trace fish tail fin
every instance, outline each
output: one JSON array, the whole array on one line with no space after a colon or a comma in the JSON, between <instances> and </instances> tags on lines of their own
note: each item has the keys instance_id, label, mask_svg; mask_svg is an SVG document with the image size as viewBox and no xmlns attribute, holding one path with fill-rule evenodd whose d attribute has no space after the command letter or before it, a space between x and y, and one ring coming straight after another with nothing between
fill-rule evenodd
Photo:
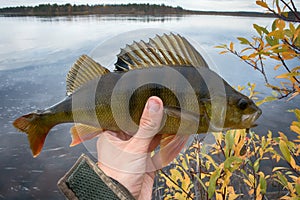
<instances>
[{"instance_id":1,"label":"fish tail fin","mask_svg":"<svg viewBox=\"0 0 300 200\"><path fill-rule=\"evenodd\" d=\"M28 137L28 139L33 156L33 157L37 157L40 153L44 144L45 139L47 135L50 130L55 124L51 124L40 115L41 114L35 113L31 113L20 117L13 122L14 127L15 127L19 130L26 133Z\"/></svg>"}]
</instances>

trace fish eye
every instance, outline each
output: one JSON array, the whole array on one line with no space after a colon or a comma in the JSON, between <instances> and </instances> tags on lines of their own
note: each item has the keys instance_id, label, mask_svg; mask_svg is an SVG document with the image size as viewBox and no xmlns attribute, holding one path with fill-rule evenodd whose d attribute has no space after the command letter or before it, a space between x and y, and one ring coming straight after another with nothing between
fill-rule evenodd
<instances>
[{"instance_id":1,"label":"fish eye","mask_svg":"<svg viewBox=\"0 0 300 200\"><path fill-rule=\"evenodd\" d=\"M243 99L240 99L238 103L238 107L242 110L245 110L248 106L248 101L242 98Z\"/></svg>"}]
</instances>

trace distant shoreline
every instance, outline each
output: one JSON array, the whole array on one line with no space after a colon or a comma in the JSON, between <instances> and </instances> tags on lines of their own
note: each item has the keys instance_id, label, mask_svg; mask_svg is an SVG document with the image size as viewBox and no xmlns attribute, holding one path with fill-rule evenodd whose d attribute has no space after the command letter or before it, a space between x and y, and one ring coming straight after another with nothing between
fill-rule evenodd
<instances>
[{"instance_id":1,"label":"distant shoreline","mask_svg":"<svg viewBox=\"0 0 300 200\"><path fill-rule=\"evenodd\" d=\"M159 5L153 4L130 4L108 5L75 5L67 4L63 5L51 4L41 4L37 6L24 6L1 8L0 11L0 16L8 17L19 16L43 16L47 17L64 16L89 15L112 15L119 16L117 15L140 16L167 16L198 15L214 15L233 16L256 17L276 17L271 13L249 12L229 12L207 11L200 11L186 10L180 7L175 7L167 6L163 4Z\"/></svg>"}]
</instances>

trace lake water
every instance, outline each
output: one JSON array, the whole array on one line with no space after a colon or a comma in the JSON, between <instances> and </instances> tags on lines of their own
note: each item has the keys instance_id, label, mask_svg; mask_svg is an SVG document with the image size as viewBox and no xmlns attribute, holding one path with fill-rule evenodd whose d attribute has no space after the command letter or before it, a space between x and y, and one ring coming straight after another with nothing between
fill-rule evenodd
<instances>
[{"instance_id":1,"label":"lake water","mask_svg":"<svg viewBox=\"0 0 300 200\"><path fill-rule=\"evenodd\" d=\"M179 33L189 39L210 63L211 67L233 86L245 85L249 82L257 82L257 91L261 92L260 98L270 94L269 90L265 88L261 75L251 69L234 56L228 55L218 55L219 49L214 48L214 46L235 41L238 36L250 37L255 34L251 25L255 23L266 26L271 26L272 18L233 17L223 16L194 16L172 17L150 17L80 16L78 17L56 17L52 18L32 17L0 17L0 125L0 159L0 199L64 199L56 187L57 181L71 166L82 153L90 154L83 144L72 148L68 147L72 139L69 134L70 125L61 125L54 128L48 136L42 153L36 158L32 158L26 135L18 132L11 125L12 121L21 114L27 113L33 110L45 108L64 98L65 92L65 77L73 62L82 54L103 55L96 59L104 65L112 67L120 47L124 47L126 43L131 43L133 39L138 40L149 36L153 37L156 33L171 32ZM264 135L269 128L275 132L282 131L293 137L289 130L289 124L295 117L286 111L300 104L299 97L295 99L287 103L283 100L279 102L262 105L263 114L257 123L261 124L255 129ZM273 83L275 74L271 73L270 78ZM270 69L274 68L272 63L268 63Z\"/></svg>"}]
</instances>

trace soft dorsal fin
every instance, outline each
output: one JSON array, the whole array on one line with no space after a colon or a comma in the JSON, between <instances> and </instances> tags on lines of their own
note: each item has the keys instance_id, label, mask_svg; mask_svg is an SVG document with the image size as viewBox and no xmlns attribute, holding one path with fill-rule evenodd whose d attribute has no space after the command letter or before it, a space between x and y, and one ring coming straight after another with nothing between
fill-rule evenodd
<instances>
[{"instance_id":1,"label":"soft dorsal fin","mask_svg":"<svg viewBox=\"0 0 300 200\"><path fill-rule=\"evenodd\" d=\"M149 39L148 43L144 42L143 40L139 42L134 42L130 45L126 45L121 51L118 55L118 59L116 63L115 62L116 71L127 71L132 69L149 67L166 65L169 66L185 66L204 67L208 67L208 65L204 59L196 49L182 36L171 33L172 34L167 35L157 36L152 39Z\"/></svg>"},{"instance_id":2,"label":"soft dorsal fin","mask_svg":"<svg viewBox=\"0 0 300 200\"><path fill-rule=\"evenodd\" d=\"M73 65L67 75L66 85L67 95L70 95L84 84L93 79L102 75L110 72L109 70L102 66L87 55L81 55Z\"/></svg>"}]
</instances>

